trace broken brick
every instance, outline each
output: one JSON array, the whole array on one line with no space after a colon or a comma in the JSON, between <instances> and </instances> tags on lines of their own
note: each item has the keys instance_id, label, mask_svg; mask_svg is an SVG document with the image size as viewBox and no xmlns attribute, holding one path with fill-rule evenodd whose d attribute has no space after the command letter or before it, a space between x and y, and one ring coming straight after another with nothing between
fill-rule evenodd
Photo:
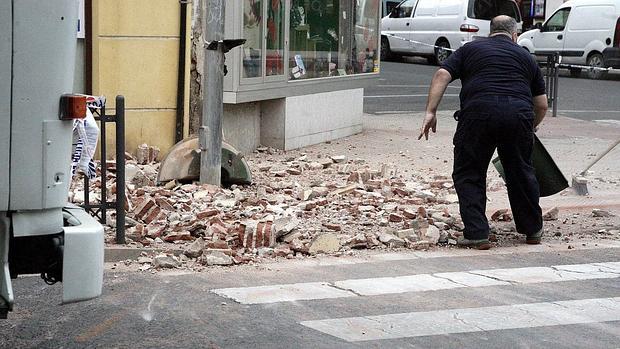
<instances>
[{"instance_id":1,"label":"broken brick","mask_svg":"<svg viewBox=\"0 0 620 349\"><path fill-rule=\"evenodd\" d=\"M208 209L204 211L202 211L196 214L196 218L200 220L203 220L207 218L215 216L219 214L219 210L215 209Z\"/></svg>"},{"instance_id":2,"label":"broken brick","mask_svg":"<svg viewBox=\"0 0 620 349\"><path fill-rule=\"evenodd\" d=\"M330 223L323 223L323 226L328 229L334 231L340 231L342 230L342 226L338 224Z\"/></svg>"},{"instance_id":3,"label":"broken brick","mask_svg":"<svg viewBox=\"0 0 620 349\"><path fill-rule=\"evenodd\" d=\"M183 232L178 232L172 233L164 237L163 240L167 242L172 242L181 240L186 241L192 240L192 238L191 234L187 231L181 231Z\"/></svg>"}]
</instances>

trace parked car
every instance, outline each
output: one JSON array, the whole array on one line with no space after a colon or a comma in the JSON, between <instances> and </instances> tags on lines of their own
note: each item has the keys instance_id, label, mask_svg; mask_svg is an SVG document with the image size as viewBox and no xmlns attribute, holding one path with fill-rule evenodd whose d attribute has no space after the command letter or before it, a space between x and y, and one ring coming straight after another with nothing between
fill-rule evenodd
<instances>
[{"instance_id":1,"label":"parked car","mask_svg":"<svg viewBox=\"0 0 620 349\"><path fill-rule=\"evenodd\" d=\"M466 43L480 37L488 36L490 28L490 20L497 15L509 15L517 20L520 29L522 25L520 13L516 2L512 0L405 0L393 9L391 13L382 20L381 56L384 60L401 56L419 56L426 57L432 63L442 63L449 56L451 51L446 48L458 49Z\"/></svg>"},{"instance_id":2,"label":"parked car","mask_svg":"<svg viewBox=\"0 0 620 349\"><path fill-rule=\"evenodd\" d=\"M606 67L612 67L610 68L620 69L620 17L617 18L613 42L613 46L607 48L603 50L603 65Z\"/></svg>"},{"instance_id":3,"label":"parked car","mask_svg":"<svg viewBox=\"0 0 620 349\"><path fill-rule=\"evenodd\" d=\"M518 44L537 56L558 52L562 57L562 63L577 65L586 65L596 67L604 67L603 53L607 47L618 46L618 19L620 15L620 0L570 0L559 7L540 28L533 29L524 33L519 37ZM603 76L605 72L598 70L588 71L588 76L595 79ZM570 68L571 76L576 77L582 73L580 68ZM613 62L613 49L607 54Z\"/></svg>"}]
</instances>

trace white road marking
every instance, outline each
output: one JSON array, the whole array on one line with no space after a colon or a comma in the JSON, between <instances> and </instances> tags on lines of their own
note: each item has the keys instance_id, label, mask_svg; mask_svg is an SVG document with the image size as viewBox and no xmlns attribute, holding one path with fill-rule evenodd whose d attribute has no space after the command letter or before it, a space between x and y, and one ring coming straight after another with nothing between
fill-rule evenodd
<instances>
[{"instance_id":1,"label":"white road marking","mask_svg":"<svg viewBox=\"0 0 620 349\"><path fill-rule=\"evenodd\" d=\"M378 95L364 96L364 98L394 98L415 97L428 97L428 94L408 94L404 95ZM447 97L457 97L460 95L458 94L445 94L442 96Z\"/></svg>"},{"instance_id":2,"label":"white road marking","mask_svg":"<svg viewBox=\"0 0 620 349\"><path fill-rule=\"evenodd\" d=\"M353 293L345 290L341 290L322 282L317 282L313 283L302 283L251 287L219 289L212 290L212 292L224 297L230 298L242 304L260 304L292 301L324 299L350 297L357 296Z\"/></svg>"},{"instance_id":3,"label":"white road marking","mask_svg":"<svg viewBox=\"0 0 620 349\"><path fill-rule=\"evenodd\" d=\"M523 304L475 308L453 309L423 312L417 312L360 317L305 321L301 323L302 325L350 342L391 339L499 330L530 328L550 326L583 324L614 321L620 321L620 297L616 297Z\"/></svg>"},{"instance_id":4,"label":"white road marking","mask_svg":"<svg viewBox=\"0 0 620 349\"><path fill-rule=\"evenodd\" d=\"M613 278L620 278L620 262L609 262L605 263L597 263L553 266L549 267L534 267L503 269L475 270L470 271L429 274L420 274L390 277L341 280L333 283L317 282L234 288L216 289L211 291L223 297L230 298L242 304L258 304L308 300L393 294L411 292L420 292L470 287L500 286L514 284L523 284Z\"/></svg>"},{"instance_id":5,"label":"white road marking","mask_svg":"<svg viewBox=\"0 0 620 349\"><path fill-rule=\"evenodd\" d=\"M430 85L377 85L377 87L394 88L430 88ZM447 88L459 89L462 87L460 86L447 86Z\"/></svg>"},{"instance_id":6,"label":"white road marking","mask_svg":"<svg viewBox=\"0 0 620 349\"><path fill-rule=\"evenodd\" d=\"M424 112L418 111L378 111L373 113L374 114L409 114L422 113Z\"/></svg>"},{"instance_id":7,"label":"white road marking","mask_svg":"<svg viewBox=\"0 0 620 349\"><path fill-rule=\"evenodd\" d=\"M454 282L444 278L440 278L427 274L418 274L414 275L395 277L376 278L366 279L357 279L338 281L334 283L338 288L351 290L358 294L366 296L400 293L411 292L417 292L465 287Z\"/></svg>"},{"instance_id":8,"label":"white road marking","mask_svg":"<svg viewBox=\"0 0 620 349\"><path fill-rule=\"evenodd\" d=\"M469 271L470 273L510 282L523 284L568 281L608 278L616 278L620 277L620 268L615 268L600 264L582 264L580 265L565 265L549 267L514 268L510 269L478 270Z\"/></svg>"},{"instance_id":9,"label":"white road marking","mask_svg":"<svg viewBox=\"0 0 620 349\"><path fill-rule=\"evenodd\" d=\"M593 120L593 122L600 123L616 125L620 125L620 120L606 119L601 119L597 120Z\"/></svg>"},{"instance_id":10,"label":"white road marking","mask_svg":"<svg viewBox=\"0 0 620 349\"><path fill-rule=\"evenodd\" d=\"M620 111L604 110L558 110L559 113L565 112L568 113L620 113Z\"/></svg>"}]
</instances>

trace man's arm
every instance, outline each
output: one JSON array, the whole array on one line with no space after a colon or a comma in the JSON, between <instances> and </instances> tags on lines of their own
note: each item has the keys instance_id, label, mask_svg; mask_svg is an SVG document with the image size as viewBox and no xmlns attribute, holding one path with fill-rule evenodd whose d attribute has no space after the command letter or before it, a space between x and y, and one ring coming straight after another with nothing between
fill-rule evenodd
<instances>
[{"instance_id":1,"label":"man's arm","mask_svg":"<svg viewBox=\"0 0 620 349\"><path fill-rule=\"evenodd\" d=\"M424 136L427 141L428 139L428 134L431 129L435 134L437 121L436 118L436 114L438 106L448 85L452 80L452 76L446 69L440 68L433 76L429 92L426 108L426 116L425 116L418 140Z\"/></svg>"},{"instance_id":2,"label":"man's arm","mask_svg":"<svg viewBox=\"0 0 620 349\"><path fill-rule=\"evenodd\" d=\"M536 127L541 123L545 116L548 109L548 103L546 94L542 94L544 95L540 95L533 97L533 103L535 116L534 123L534 127Z\"/></svg>"}]
</instances>

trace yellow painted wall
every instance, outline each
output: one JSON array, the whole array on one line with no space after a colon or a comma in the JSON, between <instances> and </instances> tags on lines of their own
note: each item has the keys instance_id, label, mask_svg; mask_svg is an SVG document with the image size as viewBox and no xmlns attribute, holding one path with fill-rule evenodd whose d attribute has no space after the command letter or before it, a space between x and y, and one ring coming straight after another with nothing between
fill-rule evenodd
<instances>
[{"instance_id":1,"label":"yellow painted wall","mask_svg":"<svg viewBox=\"0 0 620 349\"><path fill-rule=\"evenodd\" d=\"M114 114L114 100L116 95L124 95L126 112L126 151L134 153L138 145L144 143L160 147L164 154L174 143L177 89L180 10L180 2L173 0L93 0L92 26L93 56L93 95L106 95L109 114ZM185 135L187 134L189 114L189 69L186 67L185 81ZM114 154L114 134L110 131L108 138L109 154ZM190 52L188 43L186 49L186 66L189 67ZM188 7L187 33L191 32L190 27L190 7Z\"/></svg>"}]
</instances>

